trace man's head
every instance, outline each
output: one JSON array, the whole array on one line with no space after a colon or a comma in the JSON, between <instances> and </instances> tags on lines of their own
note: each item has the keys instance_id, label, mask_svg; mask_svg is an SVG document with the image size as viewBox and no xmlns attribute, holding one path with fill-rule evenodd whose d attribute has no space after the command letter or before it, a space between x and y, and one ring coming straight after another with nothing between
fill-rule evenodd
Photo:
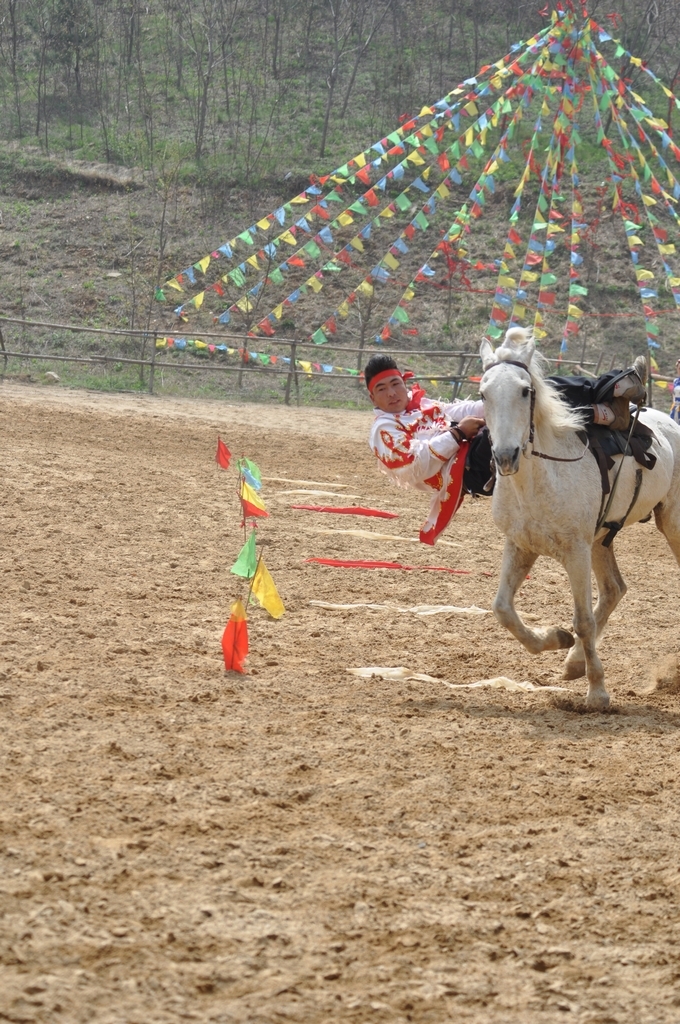
<instances>
[{"instance_id":1,"label":"man's head","mask_svg":"<svg viewBox=\"0 0 680 1024\"><path fill-rule=\"evenodd\" d=\"M365 381L374 406L382 411L397 414L404 412L409 400L409 394L401 373L394 359L389 356L380 354L371 357L366 366L364 372Z\"/></svg>"}]
</instances>

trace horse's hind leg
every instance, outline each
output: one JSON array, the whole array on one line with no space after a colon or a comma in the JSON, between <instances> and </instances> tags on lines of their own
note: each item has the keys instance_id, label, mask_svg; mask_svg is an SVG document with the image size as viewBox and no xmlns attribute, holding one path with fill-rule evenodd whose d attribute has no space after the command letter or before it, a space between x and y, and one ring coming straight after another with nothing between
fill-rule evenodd
<instances>
[{"instance_id":1,"label":"horse's hind leg","mask_svg":"<svg viewBox=\"0 0 680 1024\"><path fill-rule=\"evenodd\" d=\"M663 504L657 506L654 510L656 526L664 535L679 564L680 564L680 494L676 494L675 501L667 499Z\"/></svg>"},{"instance_id":2,"label":"horse's hind leg","mask_svg":"<svg viewBox=\"0 0 680 1024\"><path fill-rule=\"evenodd\" d=\"M598 599L593 613L596 627L596 638L600 637L612 612L626 593L627 587L620 573L612 547L605 548L599 541L593 545L591 553L593 570L596 578L598 590ZM576 642L566 658L564 668L564 678L570 680L582 677L586 674L585 656L581 640L577 638Z\"/></svg>"},{"instance_id":3,"label":"horse's hind leg","mask_svg":"<svg viewBox=\"0 0 680 1024\"><path fill-rule=\"evenodd\" d=\"M566 630L558 628L534 630L527 627L515 609L514 600L519 588L536 560L537 555L519 548L511 541L506 539L503 557L499 587L493 606L494 613L499 622L504 626L533 654L548 650L564 649L573 646L574 636Z\"/></svg>"}]
</instances>

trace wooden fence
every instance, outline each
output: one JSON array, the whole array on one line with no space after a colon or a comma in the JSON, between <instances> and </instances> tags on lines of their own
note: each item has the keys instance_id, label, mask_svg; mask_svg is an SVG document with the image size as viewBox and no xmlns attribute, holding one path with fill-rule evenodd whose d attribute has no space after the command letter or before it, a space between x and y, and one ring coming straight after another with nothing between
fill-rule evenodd
<instances>
[{"instance_id":1,"label":"wooden fence","mask_svg":"<svg viewBox=\"0 0 680 1024\"><path fill-rule=\"evenodd\" d=\"M205 332L192 332L192 339L209 343L214 339L222 343L231 341L239 344L233 346L240 359L236 365L226 365L214 361L158 358L163 349L157 343L169 335L164 331L124 330L89 327L27 320L0 316L0 357L2 361L2 373L6 374L9 359L36 360L96 366L120 364L140 367L143 381L144 369L148 370L147 391L153 395L156 370L196 370L237 374L239 388L246 373L286 377L284 400L289 405L293 386L299 403L299 378L320 378L330 381L352 381L356 383L359 378L356 372L331 373L300 368L299 354L309 349L321 355L319 345L298 339L266 339L268 347L288 348L287 368L251 366L248 342L253 340L241 335ZM3 333L3 325L18 325L24 331L52 330L117 338L140 339L140 356L133 358L106 353L87 356L32 351L21 348L7 347ZM455 371L447 374L415 373L415 379L449 383L452 387L452 398L457 397L464 383L469 380L474 370L481 371L478 353L451 349L396 349L381 345L378 351L402 359L408 356L457 361ZM604 352L596 363L560 359L560 365L585 368L595 376L600 371ZM364 351L367 357L376 350L356 346L328 345L334 353L351 353L358 357ZM150 357L146 354L150 344Z\"/></svg>"}]
</instances>

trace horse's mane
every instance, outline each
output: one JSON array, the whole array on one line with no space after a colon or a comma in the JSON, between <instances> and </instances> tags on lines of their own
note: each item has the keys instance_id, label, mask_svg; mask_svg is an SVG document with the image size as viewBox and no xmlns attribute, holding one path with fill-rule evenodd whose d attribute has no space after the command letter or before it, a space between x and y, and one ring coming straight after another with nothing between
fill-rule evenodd
<instances>
[{"instance_id":1,"label":"horse's mane","mask_svg":"<svg viewBox=\"0 0 680 1024\"><path fill-rule=\"evenodd\" d=\"M538 431L550 431L556 436L561 437L572 431L583 429L584 419L583 413L570 407L555 389L551 382L545 379L548 368L547 360L534 349L527 366L535 392L534 420ZM533 342L532 332L528 329L516 327L509 330L502 344L495 350L495 358L499 362L516 360L526 362L527 347Z\"/></svg>"}]
</instances>

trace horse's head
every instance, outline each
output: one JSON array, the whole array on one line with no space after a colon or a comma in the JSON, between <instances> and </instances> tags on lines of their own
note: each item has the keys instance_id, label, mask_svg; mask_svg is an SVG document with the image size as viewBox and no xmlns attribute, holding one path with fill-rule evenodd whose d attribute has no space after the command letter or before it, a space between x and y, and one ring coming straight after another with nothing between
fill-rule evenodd
<instances>
[{"instance_id":1,"label":"horse's head","mask_svg":"<svg viewBox=\"0 0 680 1024\"><path fill-rule=\"evenodd\" d=\"M532 397L534 392L532 376L528 368L534 355L535 344L531 332L521 328L510 328L502 344L495 352L489 341L483 340L480 351L484 371L480 386L480 395L485 405L485 415L492 441L494 459L500 476L516 474L520 465L520 458L530 438Z\"/></svg>"}]
</instances>

